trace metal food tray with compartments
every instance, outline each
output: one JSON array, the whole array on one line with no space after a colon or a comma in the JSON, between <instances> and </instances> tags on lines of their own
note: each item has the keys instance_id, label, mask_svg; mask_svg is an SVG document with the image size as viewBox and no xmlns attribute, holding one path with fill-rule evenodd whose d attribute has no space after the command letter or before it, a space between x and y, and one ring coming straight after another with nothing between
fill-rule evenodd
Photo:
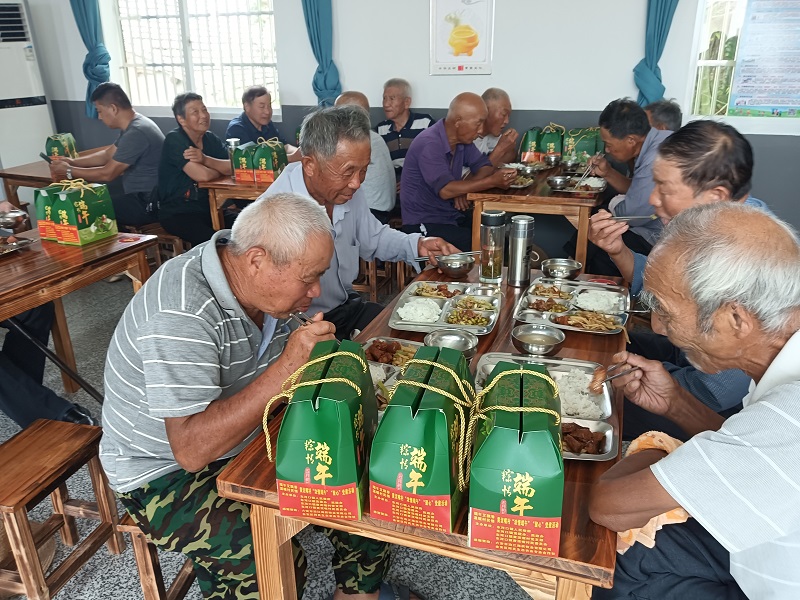
<instances>
[{"instance_id":1,"label":"metal food tray with compartments","mask_svg":"<svg viewBox=\"0 0 800 600\"><path fill-rule=\"evenodd\" d=\"M368 359L368 362L376 396L385 396L379 385L379 382L387 390L393 386L397 381L401 373L402 365L398 365L379 362ZM365 352L377 341L393 342L397 342L404 346L412 348L415 350L424 345L423 343L396 338L382 336L371 338L362 344ZM379 409L379 416L383 414L383 409ZM388 397L383 399L388 401Z\"/></svg>"},{"instance_id":2,"label":"metal food tray with compartments","mask_svg":"<svg viewBox=\"0 0 800 600\"><path fill-rule=\"evenodd\" d=\"M37 240L33 239L19 237L15 242L10 242L0 243L0 256L18 251L27 248L33 244Z\"/></svg>"},{"instance_id":3,"label":"metal food tray with compartments","mask_svg":"<svg viewBox=\"0 0 800 600\"><path fill-rule=\"evenodd\" d=\"M490 333L494 327L498 319L502 305L503 295L499 287L490 285L453 282L414 282L407 287L398 299L396 306L391 315L388 323L391 328L398 330L418 332L430 332L438 329L449 328L455 328L469 331L477 335L484 335ZM486 324L480 325L474 325L446 322L452 312L459 307L459 303L468 297L489 301L492 306L492 310L473 310L487 320ZM428 322L401 319L400 311L409 304L422 298L431 299L439 305L440 311L438 318L434 321ZM458 295L448 298L417 295L422 286L433 288L444 285L449 292L458 291Z\"/></svg>"},{"instance_id":4,"label":"metal food tray with compartments","mask_svg":"<svg viewBox=\"0 0 800 600\"><path fill-rule=\"evenodd\" d=\"M562 422L572 422L588 428L594 432L602 432L605 436L604 451L600 454L577 454L562 450L562 454L565 459L592 461L605 461L614 459L617 455L619 446L619 433L616 421L611 419L614 412L610 382L604 382L602 394L589 394L589 398L597 403L602 413L600 419L587 419L580 415L570 415L562 413ZM572 369L577 369L591 376L599 363L566 358L520 355L508 353L494 352L481 355L475 368L476 391L482 389L486 381L497 363L503 361L522 365L538 364L546 367L551 377L557 382Z\"/></svg>"},{"instance_id":5,"label":"metal food tray with compartments","mask_svg":"<svg viewBox=\"0 0 800 600\"><path fill-rule=\"evenodd\" d=\"M534 280L517 302L513 314L516 321L527 323L544 323L563 330L574 331L605 335L611 335L620 333L627 323L628 315L625 311L630 310L630 296L627 289L621 286L575 280L568 280L549 278L539 278ZM617 303L613 310L603 314L614 320L619 327L612 330L591 330L569 325L558 323L555 318L573 315L584 309L580 305L580 296L590 290L606 292L617 296ZM568 309L558 312L532 309L529 305L538 300L546 301L551 298L556 303ZM569 294L569 298L559 298L537 293L537 286L548 288L556 287L565 294Z\"/></svg>"},{"instance_id":6,"label":"metal food tray with compartments","mask_svg":"<svg viewBox=\"0 0 800 600\"><path fill-rule=\"evenodd\" d=\"M607 186L607 182L604 180L603 184L598 187L591 187L591 189L578 189L574 187L566 187L558 191L566 193L575 194L598 194L606 190ZM570 186L574 186L581 177L574 177L570 182Z\"/></svg>"}]
</instances>

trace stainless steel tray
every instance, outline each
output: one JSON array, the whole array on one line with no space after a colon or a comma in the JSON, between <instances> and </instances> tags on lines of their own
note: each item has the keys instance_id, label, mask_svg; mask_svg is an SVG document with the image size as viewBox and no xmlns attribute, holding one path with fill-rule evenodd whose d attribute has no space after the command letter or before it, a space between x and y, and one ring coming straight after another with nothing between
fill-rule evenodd
<instances>
[{"instance_id":1,"label":"stainless steel tray","mask_svg":"<svg viewBox=\"0 0 800 600\"><path fill-rule=\"evenodd\" d=\"M394 329L405 331L428 332L444 328L456 328L466 330L478 335L490 334L498 319L502 305L503 295L498 287L481 284L474 284L454 282L414 282L408 286L400 296L389 320L389 326ZM432 322L408 321L401 318L398 311L407 304L419 298L429 296L417 296L416 292L421 285L446 285L449 291L458 290L462 293L451 298L432 298L440 307L440 313L438 319ZM492 310L478 310L474 311L489 319L485 325L474 325L452 324L447 322L447 318L457 306L460 299L472 295L478 298L490 301L493 306Z\"/></svg>"},{"instance_id":2,"label":"stainless steel tray","mask_svg":"<svg viewBox=\"0 0 800 600\"><path fill-rule=\"evenodd\" d=\"M590 189L576 189L573 187L568 187L557 191L566 193L579 194L597 194L603 192L607 187L607 181L604 180L603 185L599 187ZM575 178L570 182L571 186L576 184L579 178Z\"/></svg>"},{"instance_id":3,"label":"stainless steel tray","mask_svg":"<svg viewBox=\"0 0 800 600\"><path fill-rule=\"evenodd\" d=\"M379 337L374 337L369 339L362 344L363 349L366 352L374 342L379 340L389 342L399 342L401 345L413 347L415 350L425 345L423 343L397 338L381 336ZM381 363L376 361L368 360L370 364L381 365L385 365L388 363ZM403 365L398 365L388 364L388 366L398 367Z\"/></svg>"},{"instance_id":4,"label":"stainless steel tray","mask_svg":"<svg viewBox=\"0 0 800 600\"><path fill-rule=\"evenodd\" d=\"M0 243L0 256L20 250L27 248L34 243L37 239L21 238L17 238L17 242L5 243Z\"/></svg>"},{"instance_id":5,"label":"stainless steel tray","mask_svg":"<svg viewBox=\"0 0 800 600\"><path fill-rule=\"evenodd\" d=\"M574 423L581 426L586 427L593 432L602 432L605 436L605 441L604 452L600 454L591 454L583 453L577 454L562 449L562 455L564 459L590 461L604 461L613 460L617 455L618 451L619 437L616 428L612 425L603 421L576 419L564 417L562 423Z\"/></svg>"}]
</instances>

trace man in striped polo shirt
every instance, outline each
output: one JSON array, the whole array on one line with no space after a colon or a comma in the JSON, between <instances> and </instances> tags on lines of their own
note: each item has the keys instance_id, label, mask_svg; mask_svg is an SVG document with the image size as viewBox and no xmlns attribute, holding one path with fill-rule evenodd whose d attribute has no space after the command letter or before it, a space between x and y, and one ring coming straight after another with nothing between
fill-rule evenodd
<instances>
[{"instance_id":1,"label":"man in striped polo shirt","mask_svg":"<svg viewBox=\"0 0 800 600\"><path fill-rule=\"evenodd\" d=\"M218 497L215 478L233 456L237 455L259 432L267 401L280 392L285 379L306 362L316 342L334 339L334 326L317 314L312 322L289 332L286 321L290 313L307 310L320 292L320 278L329 266L334 249L330 222L323 208L310 199L294 194L280 194L257 201L242 211L232 230L218 231L211 240L164 264L132 299L116 329L108 351L104 379L105 397L100 458L110 483L129 513L156 545L191 556L204 598L258 599L248 505ZM388 545L326 529L336 548L336 578L353 593L376 591L388 564Z\"/></svg>"},{"instance_id":2,"label":"man in striped polo shirt","mask_svg":"<svg viewBox=\"0 0 800 600\"><path fill-rule=\"evenodd\" d=\"M602 476L593 491L589 513L594 521L619 532L644 526L652 518L682 506L691 517L685 523L665 525L656 535L653 549L637 543L618 557L613 590L596 589L592 598L654 598L797 599L800 595L800 448L800 257L798 238L789 226L758 208L732 203L713 203L685 210L673 219L647 260L643 297L652 310L654 328L667 335L697 368L710 373L733 368L741 369L753 379L742 411L726 420L678 385L659 363L630 353L619 353L613 360L641 369L617 381L631 402L670 419L694 437L668 455L653 448L628 456Z\"/></svg>"}]
</instances>

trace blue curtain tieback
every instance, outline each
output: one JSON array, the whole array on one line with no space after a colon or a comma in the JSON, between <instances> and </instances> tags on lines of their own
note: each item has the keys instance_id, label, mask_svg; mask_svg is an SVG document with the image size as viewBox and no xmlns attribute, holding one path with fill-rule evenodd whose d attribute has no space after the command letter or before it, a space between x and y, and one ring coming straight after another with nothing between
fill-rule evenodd
<instances>
[{"instance_id":1,"label":"blue curtain tieback","mask_svg":"<svg viewBox=\"0 0 800 600\"><path fill-rule=\"evenodd\" d=\"M635 83L646 100L646 104L662 99L665 91L665 87L661 80L661 69L657 66L653 69L647 65L646 60L642 59L633 69Z\"/></svg>"},{"instance_id":2,"label":"blue curtain tieback","mask_svg":"<svg viewBox=\"0 0 800 600\"><path fill-rule=\"evenodd\" d=\"M110 77L110 69L109 64L111 57L105 45L101 43L92 48L87 54L83 64L83 72L87 80L98 84L108 81Z\"/></svg>"}]
</instances>

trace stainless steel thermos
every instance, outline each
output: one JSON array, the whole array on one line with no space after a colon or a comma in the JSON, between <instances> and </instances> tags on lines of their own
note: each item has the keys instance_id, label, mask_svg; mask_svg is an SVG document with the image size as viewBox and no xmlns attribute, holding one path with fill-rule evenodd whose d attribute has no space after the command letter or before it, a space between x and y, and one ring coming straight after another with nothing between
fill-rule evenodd
<instances>
[{"instance_id":1,"label":"stainless steel thermos","mask_svg":"<svg viewBox=\"0 0 800 600\"><path fill-rule=\"evenodd\" d=\"M534 236L534 217L525 215L512 216L509 235L509 261L507 282L509 286L519 287L526 286L530 281L531 266L530 261Z\"/></svg>"}]
</instances>

